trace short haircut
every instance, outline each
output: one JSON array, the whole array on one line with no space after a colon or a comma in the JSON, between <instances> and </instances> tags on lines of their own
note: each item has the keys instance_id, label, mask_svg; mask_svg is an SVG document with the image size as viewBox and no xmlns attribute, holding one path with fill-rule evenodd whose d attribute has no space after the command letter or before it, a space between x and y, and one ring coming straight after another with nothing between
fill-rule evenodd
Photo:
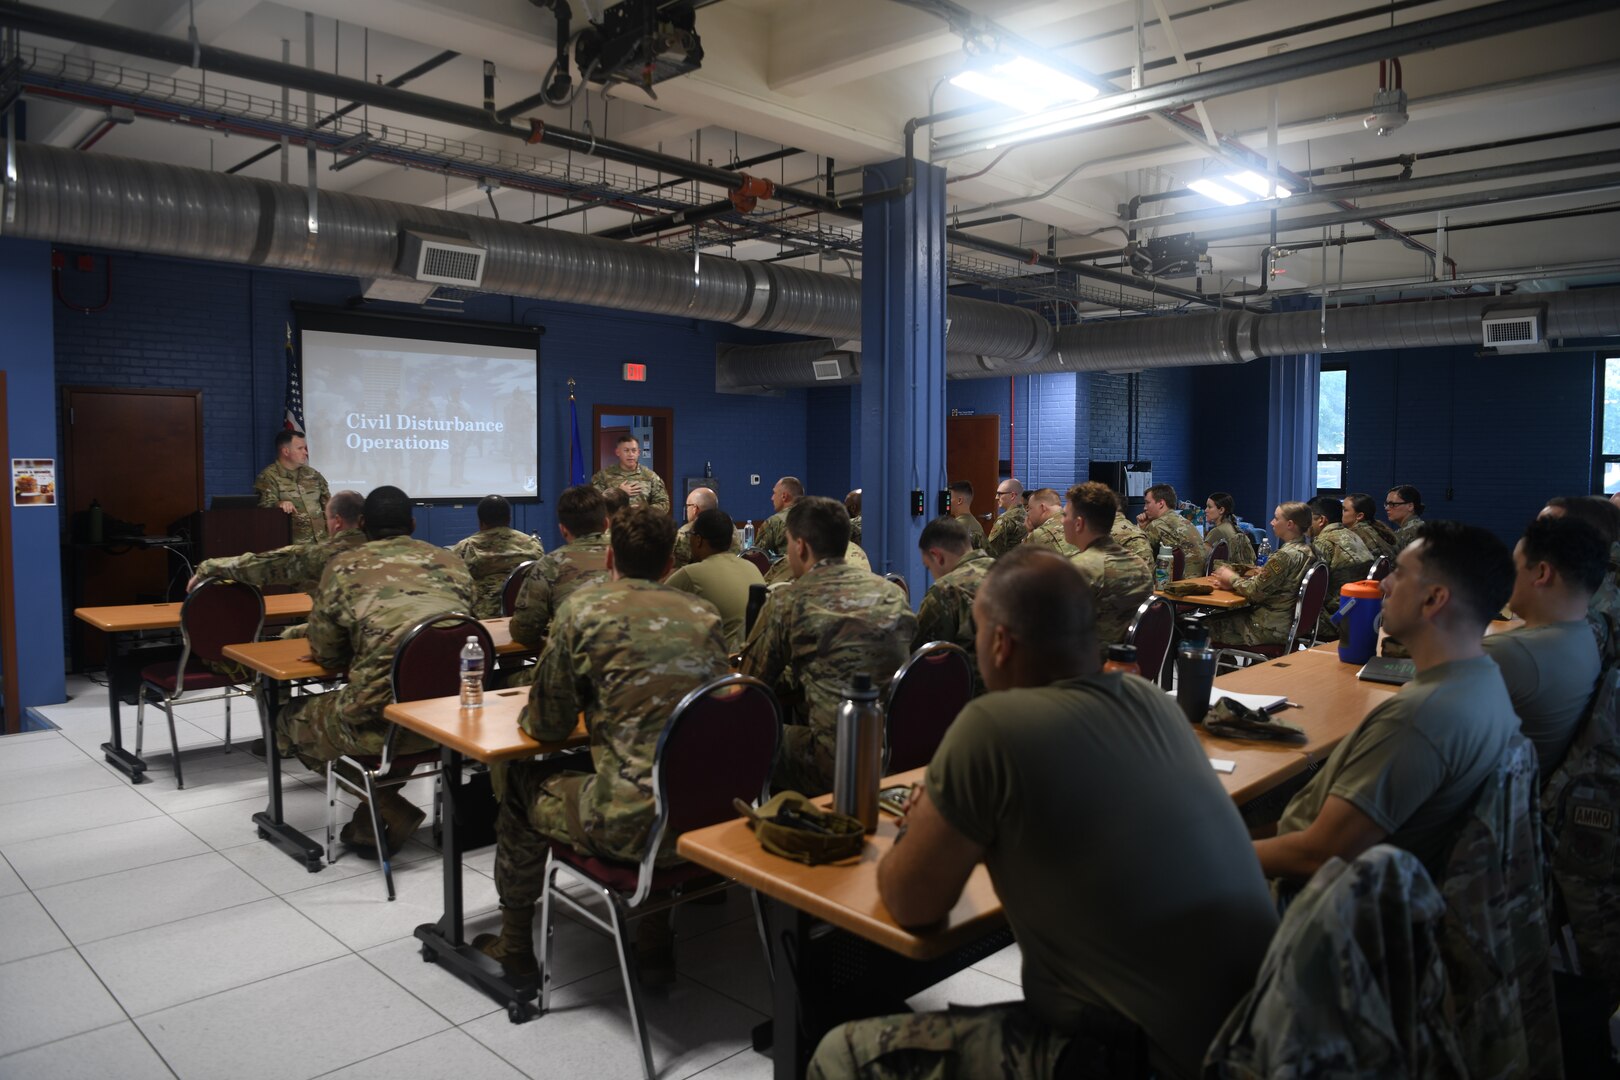
<instances>
[{"instance_id":1,"label":"short haircut","mask_svg":"<svg viewBox=\"0 0 1620 1080\"><path fill-rule=\"evenodd\" d=\"M970 502L974 498L974 489L972 483L966 480L961 480L950 483L949 488L952 493L965 495Z\"/></svg>"},{"instance_id":2,"label":"short haircut","mask_svg":"<svg viewBox=\"0 0 1620 1080\"><path fill-rule=\"evenodd\" d=\"M696 504L699 508L700 512L716 508L719 500L711 488L701 487L692 489L687 495L687 500Z\"/></svg>"},{"instance_id":3,"label":"short haircut","mask_svg":"<svg viewBox=\"0 0 1620 1080\"><path fill-rule=\"evenodd\" d=\"M1620 540L1620 509L1603 496L1552 497L1547 502L1547 506L1561 509L1566 516L1585 522L1597 530L1601 537L1610 545Z\"/></svg>"},{"instance_id":4,"label":"short haircut","mask_svg":"<svg viewBox=\"0 0 1620 1080\"><path fill-rule=\"evenodd\" d=\"M789 495L795 498L803 497L805 490L803 484L797 477L789 476L783 476L778 480L777 485L785 489Z\"/></svg>"},{"instance_id":5,"label":"short haircut","mask_svg":"<svg viewBox=\"0 0 1620 1080\"><path fill-rule=\"evenodd\" d=\"M327 504L327 511L333 517L351 525L357 523L364 510L364 497L358 492L351 490L343 490L333 494Z\"/></svg>"},{"instance_id":6,"label":"short haircut","mask_svg":"<svg viewBox=\"0 0 1620 1080\"><path fill-rule=\"evenodd\" d=\"M988 572L977 593L991 621L1006 628L1022 648L1034 654L1040 662L1048 662L1067 670L1077 657L1094 657L1097 653L1094 605L1089 586L1070 561L1053 550L1022 544L998 558Z\"/></svg>"},{"instance_id":7,"label":"short haircut","mask_svg":"<svg viewBox=\"0 0 1620 1080\"><path fill-rule=\"evenodd\" d=\"M662 576L670 561L675 539L676 529L669 515L649 506L625 508L614 517L611 539L615 568L622 577L655 580Z\"/></svg>"},{"instance_id":8,"label":"short haircut","mask_svg":"<svg viewBox=\"0 0 1620 1080\"><path fill-rule=\"evenodd\" d=\"M862 489L857 488L847 493L843 500L847 512L851 518L861 516L862 510Z\"/></svg>"},{"instance_id":9,"label":"short haircut","mask_svg":"<svg viewBox=\"0 0 1620 1080\"><path fill-rule=\"evenodd\" d=\"M1342 503L1340 499L1325 495L1319 495L1308 502L1313 515L1326 518L1330 524L1339 522L1342 515Z\"/></svg>"},{"instance_id":10,"label":"short haircut","mask_svg":"<svg viewBox=\"0 0 1620 1080\"><path fill-rule=\"evenodd\" d=\"M1286 501L1279 504L1277 510L1279 517L1293 523L1299 528L1302 535L1309 533L1312 522L1310 506L1304 502L1294 501Z\"/></svg>"},{"instance_id":11,"label":"short haircut","mask_svg":"<svg viewBox=\"0 0 1620 1080\"><path fill-rule=\"evenodd\" d=\"M640 444L639 438L632 434L627 432L622 434L616 439L615 448L628 442L635 443L639 448Z\"/></svg>"},{"instance_id":12,"label":"short haircut","mask_svg":"<svg viewBox=\"0 0 1620 1080\"><path fill-rule=\"evenodd\" d=\"M920 551L926 552L934 548L940 548L958 555L964 555L972 544L967 528L958 521L949 517L941 517L926 523L919 537L918 546Z\"/></svg>"},{"instance_id":13,"label":"short haircut","mask_svg":"<svg viewBox=\"0 0 1620 1080\"><path fill-rule=\"evenodd\" d=\"M1235 516L1235 500L1231 494L1226 492L1214 492L1208 496L1207 501L1213 504L1223 512L1223 520Z\"/></svg>"},{"instance_id":14,"label":"short haircut","mask_svg":"<svg viewBox=\"0 0 1620 1080\"><path fill-rule=\"evenodd\" d=\"M1092 531L1107 536L1111 531L1117 507L1112 489L1102 482L1089 481L1072 486L1067 493L1067 501L1073 504L1078 515Z\"/></svg>"},{"instance_id":15,"label":"short haircut","mask_svg":"<svg viewBox=\"0 0 1620 1080\"><path fill-rule=\"evenodd\" d=\"M1005 482L1010 489L1009 494L1021 494L1024 490L1022 483L1016 478L1008 478Z\"/></svg>"},{"instance_id":16,"label":"short haircut","mask_svg":"<svg viewBox=\"0 0 1620 1080\"><path fill-rule=\"evenodd\" d=\"M477 505L477 518L480 525L492 527L510 526L511 520L511 506L507 499L498 495L487 495Z\"/></svg>"},{"instance_id":17,"label":"short haircut","mask_svg":"<svg viewBox=\"0 0 1620 1080\"><path fill-rule=\"evenodd\" d=\"M842 503L830 498L812 496L797 499L787 511L785 522L787 531L791 538L805 541L817 558L844 558L849 544L851 531L849 517Z\"/></svg>"},{"instance_id":18,"label":"short haircut","mask_svg":"<svg viewBox=\"0 0 1620 1080\"><path fill-rule=\"evenodd\" d=\"M1036 490L1028 494L1027 504L1040 503L1052 505L1060 505L1062 500L1057 491L1051 488L1047 487Z\"/></svg>"},{"instance_id":19,"label":"short haircut","mask_svg":"<svg viewBox=\"0 0 1620 1080\"><path fill-rule=\"evenodd\" d=\"M1550 564L1564 580L1588 594L1595 593L1602 585L1609 568L1609 545L1598 530L1586 521L1570 516L1539 518L1528 523L1523 538L1523 554L1528 566L1543 562Z\"/></svg>"},{"instance_id":20,"label":"short haircut","mask_svg":"<svg viewBox=\"0 0 1620 1080\"><path fill-rule=\"evenodd\" d=\"M630 498L622 489L612 488L602 493L605 512L609 519L613 518L621 511L630 505Z\"/></svg>"},{"instance_id":21,"label":"short haircut","mask_svg":"<svg viewBox=\"0 0 1620 1080\"><path fill-rule=\"evenodd\" d=\"M1376 519L1377 505L1373 497L1368 494L1359 492L1347 495L1345 499L1351 503L1352 510L1361 515L1370 522Z\"/></svg>"},{"instance_id":22,"label":"short haircut","mask_svg":"<svg viewBox=\"0 0 1620 1080\"><path fill-rule=\"evenodd\" d=\"M412 516L410 498L398 487L385 485L372 490L365 498L362 510L365 534L372 540L407 534L411 531Z\"/></svg>"},{"instance_id":23,"label":"short haircut","mask_svg":"<svg viewBox=\"0 0 1620 1080\"><path fill-rule=\"evenodd\" d=\"M1174 486L1167 483L1158 483L1147 488L1145 494L1159 501L1167 503L1174 508L1178 503L1177 494Z\"/></svg>"},{"instance_id":24,"label":"short haircut","mask_svg":"<svg viewBox=\"0 0 1620 1080\"><path fill-rule=\"evenodd\" d=\"M1437 521L1420 524L1415 538L1423 543L1417 552L1425 578L1435 579L1447 586L1483 631L1485 624L1497 615L1510 598L1516 574L1510 550L1492 533L1482 527L1451 521Z\"/></svg>"},{"instance_id":25,"label":"short haircut","mask_svg":"<svg viewBox=\"0 0 1620 1080\"><path fill-rule=\"evenodd\" d=\"M592 485L584 484L567 488L558 496L556 513L558 521L574 538L603 531L604 522L607 516L606 506L601 492Z\"/></svg>"},{"instance_id":26,"label":"short haircut","mask_svg":"<svg viewBox=\"0 0 1620 1080\"><path fill-rule=\"evenodd\" d=\"M274 440L274 447L278 452L297 438L305 438L304 432L294 429L284 429L276 433Z\"/></svg>"},{"instance_id":27,"label":"short haircut","mask_svg":"<svg viewBox=\"0 0 1620 1080\"><path fill-rule=\"evenodd\" d=\"M1390 493L1395 494L1400 501L1412 504L1414 514L1421 514L1425 508L1419 490L1413 485L1398 485L1390 489Z\"/></svg>"},{"instance_id":28,"label":"short haircut","mask_svg":"<svg viewBox=\"0 0 1620 1080\"><path fill-rule=\"evenodd\" d=\"M734 526L731 517L717 507L701 511L694 520L691 527L691 535L701 538L717 551L723 552L730 550Z\"/></svg>"}]
</instances>

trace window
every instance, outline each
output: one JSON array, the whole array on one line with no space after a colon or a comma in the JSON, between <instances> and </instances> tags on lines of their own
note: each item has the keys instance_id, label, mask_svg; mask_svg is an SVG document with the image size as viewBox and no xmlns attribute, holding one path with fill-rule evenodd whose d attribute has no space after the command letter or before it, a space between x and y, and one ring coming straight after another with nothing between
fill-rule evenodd
<instances>
[{"instance_id":1,"label":"window","mask_svg":"<svg viewBox=\"0 0 1620 1080\"><path fill-rule=\"evenodd\" d=\"M1599 479L1602 493L1613 494L1620 490L1620 357L1612 357L1605 360L1600 370L1602 411L1600 420Z\"/></svg>"},{"instance_id":2,"label":"window","mask_svg":"<svg viewBox=\"0 0 1620 1080\"><path fill-rule=\"evenodd\" d=\"M1347 370L1343 365L1331 366L1324 364L1320 372L1319 387L1317 450L1317 488L1320 493L1342 496L1345 486L1345 410L1347 379ZM1617 425L1617 447L1620 447L1620 425ZM1617 384L1617 396L1620 396L1620 384Z\"/></svg>"}]
</instances>

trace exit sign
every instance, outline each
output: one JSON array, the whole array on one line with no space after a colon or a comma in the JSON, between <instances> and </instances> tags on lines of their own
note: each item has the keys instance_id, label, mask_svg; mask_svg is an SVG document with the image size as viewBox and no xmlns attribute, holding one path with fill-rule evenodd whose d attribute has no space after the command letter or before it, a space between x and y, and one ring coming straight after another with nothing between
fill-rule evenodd
<instances>
[{"instance_id":1,"label":"exit sign","mask_svg":"<svg viewBox=\"0 0 1620 1080\"><path fill-rule=\"evenodd\" d=\"M622 377L624 381L637 382L646 382L646 365L639 363L623 363L622 368Z\"/></svg>"}]
</instances>

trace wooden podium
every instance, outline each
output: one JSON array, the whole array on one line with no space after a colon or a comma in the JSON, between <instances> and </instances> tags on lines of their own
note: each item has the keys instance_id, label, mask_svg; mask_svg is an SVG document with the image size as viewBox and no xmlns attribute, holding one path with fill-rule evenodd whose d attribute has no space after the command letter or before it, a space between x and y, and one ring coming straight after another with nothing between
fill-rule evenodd
<instances>
[{"instance_id":1,"label":"wooden podium","mask_svg":"<svg viewBox=\"0 0 1620 1080\"><path fill-rule=\"evenodd\" d=\"M244 507L215 509L200 511L190 516L193 557L196 563L208 558L227 557L252 552L268 551L291 543L291 517L276 507Z\"/></svg>"}]
</instances>

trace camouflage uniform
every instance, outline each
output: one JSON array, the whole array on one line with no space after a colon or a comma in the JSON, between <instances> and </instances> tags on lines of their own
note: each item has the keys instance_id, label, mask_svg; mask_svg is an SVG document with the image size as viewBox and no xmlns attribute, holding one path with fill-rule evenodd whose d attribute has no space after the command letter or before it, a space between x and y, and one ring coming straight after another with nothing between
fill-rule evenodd
<instances>
[{"instance_id":1,"label":"camouflage uniform","mask_svg":"<svg viewBox=\"0 0 1620 1080\"><path fill-rule=\"evenodd\" d=\"M1224 540L1228 546L1227 557L1225 561L1252 565L1256 564L1256 554L1252 543L1246 534L1229 521L1223 521L1208 532L1203 539L1207 551L1211 549L1218 543Z\"/></svg>"},{"instance_id":2,"label":"camouflage uniform","mask_svg":"<svg viewBox=\"0 0 1620 1080\"><path fill-rule=\"evenodd\" d=\"M768 585L792 581L791 565L785 556L772 564L764 576L764 582ZM868 554L852 539L845 550L844 561L850 565L866 571L873 572Z\"/></svg>"},{"instance_id":3,"label":"camouflage uniform","mask_svg":"<svg viewBox=\"0 0 1620 1080\"><path fill-rule=\"evenodd\" d=\"M995 561L987 552L970 550L950 571L936 579L925 595L917 613L917 632L912 644L913 650L929 642L944 641L959 645L967 652L976 695L983 692L982 680L976 663L975 642L975 625L972 614L972 604L978 588Z\"/></svg>"},{"instance_id":4,"label":"camouflage uniform","mask_svg":"<svg viewBox=\"0 0 1620 1080\"><path fill-rule=\"evenodd\" d=\"M1299 540L1287 544L1272 554L1256 576L1237 579L1231 589L1251 602L1249 607L1210 616L1205 620L1213 641L1224 646L1286 645L1303 575L1318 558L1309 541Z\"/></svg>"},{"instance_id":5,"label":"camouflage uniform","mask_svg":"<svg viewBox=\"0 0 1620 1080\"><path fill-rule=\"evenodd\" d=\"M1319 640L1337 640L1337 632L1329 618L1338 610L1340 589L1351 581L1365 580L1374 558L1356 533L1336 523L1326 526L1312 541L1318 557L1328 566L1329 580L1327 595L1318 622L1317 631Z\"/></svg>"},{"instance_id":6,"label":"camouflage uniform","mask_svg":"<svg viewBox=\"0 0 1620 1080\"><path fill-rule=\"evenodd\" d=\"M788 726L772 787L816 796L831 790L837 709L855 673L869 673L880 692L885 692L894 673L907 660L917 623L903 589L842 559L821 559L792 584L771 593L743 649L740 671L760 678L773 688L786 713L800 722Z\"/></svg>"},{"instance_id":7,"label":"camouflage uniform","mask_svg":"<svg viewBox=\"0 0 1620 1080\"><path fill-rule=\"evenodd\" d=\"M1597 641L1600 659L1605 668L1620 660L1620 541L1611 546L1609 571L1602 584L1589 600L1588 619Z\"/></svg>"},{"instance_id":8,"label":"camouflage uniform","mask_svg":"<svg viewBox=\"0 0 1620 1080\"><path fill-rule=\"evenodd\" d=\"M327 669L348 672L348 681L337 691L294 699L281 713L277 724L278 744L284 752L293 751L310 767L345 754L379 754L388 725L381 720L384 707L391 701L390 675L395 652L404 633L427 617L450 612L469 612L473 602L473 580L459 557L445 549L404 535L369 542L330 561L323 575L309 620L308 638L313 659ZM415 752L433 745L424 738L406 733L395 745L399 752Z\"/></svg>"},{"instance_id":9,"label":"camouflage uniform","mask_svg":"<svg viewBox=\"0 0 1620 1080\"><path fill-rule=\"evenodd\" d=\"M197 566L195 572L198 577L224 577L261 587L318 583L327 563L336 556L367 543L364 532L357 528L349 528L316 542L289 545L266 552L245 554L238 556L207 559Z\"/></svg>"},{"instance_id":10,"label":"camouflage uniform","mask_svg":"<svg viewBox=\"0 0 1620 1080\"><path fill-rule=\"evenodd\" d=\"M856 515L850 519L851 542L860 544L863 534L862 519L862 515Z\"/></svg>"},{"instance_id":11,"label":"camouflage uniform","mask_svg":"<svg viewBox=\"0 0 1620 1080\"><path fill-rule=\"evenodd\" d=\"M809 1066L807 1080L946 1080L953 1077L1044 1078L1053 1076L1059 1059L1073 1038L1042 1023L1022 1002L972 1007L951 1005L948 1011L913 1013L851 1021L833 1029L822 1039ZM1133 1068L1109 1068L1099 1075L1132 1075Z\"/></svg>"},{"instance_id":12,"label":"camouflage uniform","mask_svg":"<svg viewBox=\"0 0 1620 1080\"><path fill-rule=\"evenodd\" d=\"M1111 539L1116 543L1151 567L1155 565L1157 552L1141 529L1128 519L1121 513L1117 511L1111 530Z\"/></svg>"},{"instance_id":13,"label":"camouflage uniform","mask_svg":"<svg viewBox=\"0 0 1620 1080\"><path fill-rule=\"evenodd\" d=\"M589 533L537 559L519 590L510 624L512 639L530 648L540 648L544 641L555 612L566 598L579 588L608 580L606 561L609 546L605 533Z\"/></svg>"},{"instance_id":14,"label":"camouflage uniform","mask_svg":"<svg viewBox=\"0 0 1620 1080\"><path fill-rule=\"evenodd\" d=\"M1417 531L1424 522L1418 515L1414 514L1395 532L1392 555L1396 555L1415 539Z\"/></svg>"},{"instance_id":15,"label":"camouflage uniform","mask_svg":"<svg viewBox=\"0 0 1620 1080\"><path fill-rule=\"evenodd\" d=\"M945 515L945 517L956 521L964 527L968 533L971 546L973 550L982 550L986 543L986 537L981 523L976 516L970 512L959 516Z\"/></svg>"},{"instance_id":16,"label":"camouflage uniform","mask_svg":"<svg viewBox=\"0 0 1620 1080\"><path fill-rule=\"evenodd\" d=\"M1156 558L1159 545L1168 545L1172 550L1179 549L1184 553L1184 577L1200 577L1206 572L1206 550L1196 528L1178 512L1171 508L1157 518L1149 520L1142 530Z\"/></svg>"},{"instance_id":17,"label":"camouflage uniform","mask_svg":"<svg viewBox=\"0 0 1620 1080\"><path fill-rule=\"evenodd\" d=\"M1016 506L1000 516L995 522L986 541L985 548L993 557L998 557L1024 541L1029 531L1026 524L1027 510L1021 506Z\"/></svg>"},{"instance_id":18,"label":"camouflage uniform","mask_svg":"<svg viewBox=\"0 0 1620 1080\"><path fill-rule=\"evenodd\" d=\"M541 557L545 553L541 542L527 534L509 527L485 528L455 544L449 549L464 560L474 580L476 595L474 614L481 619L502 616L502 592L507 577L521 563Z\"/></svg>"},{"instance_id":19,"label":"camouflage uniform","mask_svg":"<svg viewBox=\"0 0 1620 1080\"><path fill-rule=\"evenodd\" d=\"M679 569L692 563L691 544L692 522L686 522L677 531L673 552L673 569ZM743 549L742 531L734 527L731 546L729 550L731 554L740 555Z\"/></svg>"},{"instance_id":20,"label":"camouflage uniform","mask_svg":"<svg viewBox=\"0 0 1620 1080\"><path fill-rule=\"evenodd\" d=\"M1375 559L1387 556L1392 558L1396 552L1395 545L1396 534L1383 522L1363 520L1357 522L1352 528Z\"/></svg>"},{"instance_id":21,"label":"camouflage uniform","mask_svg":"<svg viewBox=\"0 0 1620 1080\"><path fill-rule=\"evenodd\" d=\"M599 471L592 476L590 483L600 491L605 492L618 488L623 483L634 481L645 485L645 493L630 497L630 506L646 505L668 513L670 506L670 500L662 479L653 471L643 466L627 469L621 465L615 464Z\"/></svg>"},{"instance_id":22,"label":"camouflage uniform","mask_svg":"<svg viewBox=\"0 0 1620 1080\"><path fill-rule=\"evenodd\" d=\"M786 552L786 523L787 510L784 509L773 514L760 525L756 533L755 547L763 550L773 560L781 558Z\"/></svg>"},{"instance_id":23,"label":"camouflage uniform","mask_svg":"<svg viewBox=\"0 0 1620 1080\"><path fill-rule=\"evenodd\" d=\"M1106 658L1107 646L1124 642L1126 631L1137 610L1153 594L1154 574L1151 568L1110 539L1100 539L1087 548L1070 558L1090 588L1094 604L1096 633L1102 656Z\"/></svg>"},{"instance_id":24,"label":"camouflage uniform","mask_svg":"<svg viewBox=\"0 0 1620 1080\"><path fill-rule=\"evenodd\" d=\"M538 741L557 741L571 733L581 712L590 735L591 773L557 773L545 764L524 762L511 764L497 826L496 884L502 907L531 907L541 894L549 838L569 843L582 853L632 863L643 856L655 817L651 775L656 744L677 703L691 690L728 672L720 618L708 602L656 583L638 579L622 579L576 594L561 605L519 725ZM659 862L674 861L672 834Z\"/></svg>"},{"instance_id":25,"label":"camouflage uniform","mask_svg":"<svg viewBox=\"0 0 1620 1080\"><path fill-rule=\"evenodd\" d=\"M1067 558L1072 558L1080 551L1065 539L1061 514L1054 510L1051 515L1036 528L1028 532L1024 543L1053 550Z\"/></svg>"},{"instance_id":26,"label":"camouflage uniform","mask_svg":"<svg viewBox=\"0 0 1620 1080\"><path fill-rule=\"evenodd\" d=\"M254 485L261 507L273 507L284 501L290 502L296 507L292 515L292 540L296 543L306 543L326 537L327 531L324 510L330 498L327 482L321 474L306 464L291 471L284 469L279 462L273 462L257 475Z\"/></svg>"}]
</instances>

